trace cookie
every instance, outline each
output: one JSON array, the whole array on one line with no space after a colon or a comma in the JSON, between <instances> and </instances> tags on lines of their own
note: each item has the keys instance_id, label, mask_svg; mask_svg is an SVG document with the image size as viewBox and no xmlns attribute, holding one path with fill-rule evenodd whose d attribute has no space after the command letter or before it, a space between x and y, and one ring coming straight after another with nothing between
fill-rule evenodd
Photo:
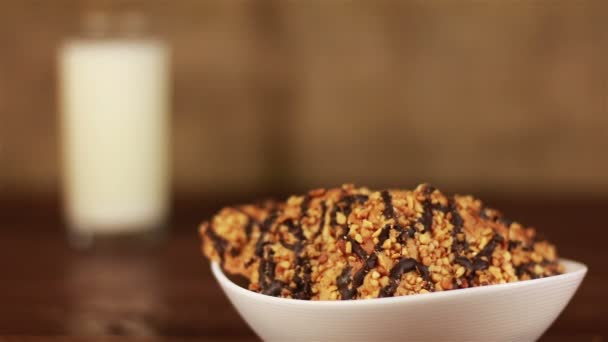
<instances>
[{"instance_id":1,"label":"cookie","mask_svg":"<svg viewBox=\"0 0 608 342\"><path fill-rule=\"evenodd\" d=\"M249 290L273 296L309 300L340 300L400 296L504 283L556 275L562 272L554 245L538 240L534 229L509 220L496 210L484 207L481 201L470 196L447 196L428 184L422 184L412 191L396 190L372 191L366 188L346 184L340 188L314 190L303 196L292 196L286 202L236 206L224 208L209 221L200 226L203 253L210 259L220 263L226 272L241 275L249 279Z\"/></svg>"}]
</instances>

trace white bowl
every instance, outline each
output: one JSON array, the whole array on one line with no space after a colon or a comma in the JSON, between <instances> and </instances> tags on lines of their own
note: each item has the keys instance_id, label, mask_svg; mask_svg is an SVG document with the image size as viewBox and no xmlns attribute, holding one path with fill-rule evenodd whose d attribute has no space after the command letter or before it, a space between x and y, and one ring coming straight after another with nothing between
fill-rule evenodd
<instances>
[{"instance_id":1,"label":"white bowl","mask_svg":"<svg viewBox=\"0 0 608 342\"><path fill-rule=\"evenodd\" d=\"M311 301L277 298L250 291L234 283L225 276L217 263L212 263L212 271L223 290L239 313L249 325L264 341L381 341L386 340L435 341L439 340L530 341L538 339L559 315L572 297L586 274L587 266L577 262L561 259L566 271L561 275L512 283L400 297L343 301Z\"/></svg>"}]
</instances>

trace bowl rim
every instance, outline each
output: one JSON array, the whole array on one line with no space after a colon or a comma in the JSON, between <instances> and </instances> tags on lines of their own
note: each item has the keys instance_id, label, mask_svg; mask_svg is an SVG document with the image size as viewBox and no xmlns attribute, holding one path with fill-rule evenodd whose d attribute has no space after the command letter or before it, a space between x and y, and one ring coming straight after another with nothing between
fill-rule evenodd
<instances>
[{"instance_id":1,"label":"bowl rim","mask_svg":"<svg viewBox=\"0 0 608 342\"><path fill-rule=\"evenodd\" d=\"M220 285L225 288L237 293L240 296L244 296L256 301L278 304L291 304L307 306L324 307L335 307L364 306L368 305L405 303L434 300L439 300L444 298L469 294L480 294L529 286L541 285L551 282L575 278L582 278L586 275L588 268L584 263L560 257L559 261L566 269L565 273L558 275L543 278L519 281L510 283L498 284L446 291L434 292L426 294L355 300L322 300L316 301L277 297L266 295L246 289L236 284L226 276L218 263L214 261L211 262L211 269L214 276Z\"/></svg>"}]
</instances>

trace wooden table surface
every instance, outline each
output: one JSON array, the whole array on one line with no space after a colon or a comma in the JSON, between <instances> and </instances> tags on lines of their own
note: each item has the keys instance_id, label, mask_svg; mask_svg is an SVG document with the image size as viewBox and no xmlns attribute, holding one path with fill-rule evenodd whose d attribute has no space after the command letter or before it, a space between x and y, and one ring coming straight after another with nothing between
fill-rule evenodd
<instances>
[{"instance_id":1,"label":"wooden table surface","mask_svg":"<svg viewBox=\"0 0 608 342\"><path fill-rule=\"evenodd\" d=\"M176 201L169 239L153 247L108 248L85 251L75 251L68 247L56 197L21 197L0 198L1 237L0 242L0 336L16 336L18 340L47 336L57 340L70 340L74 337L112 337L119 340L136 336L164 339L255 340L255 336L230 305L213 279L208 266L199 253L199 243L196 230L197 223L230 200L215 201L183 200ZM608 288L607 248L608 228L604 220L608 199L542 199L523 196L524 200L490 200L485 203L502 209L511 218L536 226L557 244L560 255L584 262L591 268L588 276L570 304L542 339L549 341L601 341L608 336L608 309L606 292Z\"/></svg>"}]
</instances>

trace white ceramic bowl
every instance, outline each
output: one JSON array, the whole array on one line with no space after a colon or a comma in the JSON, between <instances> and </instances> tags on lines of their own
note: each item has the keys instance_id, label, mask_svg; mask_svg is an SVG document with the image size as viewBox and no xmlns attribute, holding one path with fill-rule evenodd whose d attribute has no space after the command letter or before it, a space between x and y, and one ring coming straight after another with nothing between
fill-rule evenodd
<instances>
[{"instance_id":1,"label":"white ceramic bowl","mask_svg":"<svg viewBox=\"0 0 608 342\"><path fill-rule=\"evenodd\" d=\"M235 284L224 275L218 264L212 263L213 274L236 309L253 330L263 339L269 341L406 341L468 340L499 341L532 341L538 339L557 317L571 299L587 272L587 267L580 263L564 259L560 262L567 268L564 274L540 279L504 284L417 295L388 298L344 301L307 301L272 297L250 291Z\"/></svg>"}]
</instances>

